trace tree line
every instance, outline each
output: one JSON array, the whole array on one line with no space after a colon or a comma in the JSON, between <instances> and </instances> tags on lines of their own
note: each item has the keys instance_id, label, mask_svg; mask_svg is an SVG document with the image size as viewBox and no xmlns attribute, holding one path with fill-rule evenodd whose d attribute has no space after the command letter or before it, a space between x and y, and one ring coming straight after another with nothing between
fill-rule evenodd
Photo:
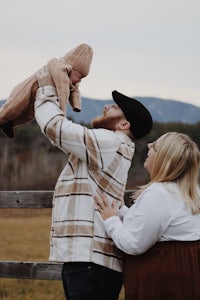
<instances>
[{"instance_id":1,"label":"tree line","mask_svg":"<svg viewBox=\"0 0 200 300\"><path fill-rule=\"evenodd\" d=\"M15 137L10 139L1 132L0 135L0 141L1 145L0 150L0 177L1 175L0 186L0 190L53 190L58 177L66 163L68 158L67 155L57 148L53 146L41 132L34 119L33 121L22 126L15 127ZM195 124L173 123L161 123L155 122L151 131L147 136L140 140L136 140L136 150L129 173L127 184L127 190L135 189L137 185L145 184L149 179L148 174L144 168L143 165L147 152L147 143L153 141L163 134L169 131L175 131L188 134L198 145L200 150L200 122Z\"/></svg>"}]
</instances>

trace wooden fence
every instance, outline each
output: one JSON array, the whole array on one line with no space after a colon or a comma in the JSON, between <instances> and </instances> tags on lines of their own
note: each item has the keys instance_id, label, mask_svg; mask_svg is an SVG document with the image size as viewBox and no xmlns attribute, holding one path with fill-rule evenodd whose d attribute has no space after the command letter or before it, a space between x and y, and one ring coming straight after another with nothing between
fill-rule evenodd
<instances>
[{"instance_id":1,"label":"wooden fence","mask_svg":"<svg viewBox=\"0 0 200 300\"><path fill-rule=\"evenodd\" d=\"M0 261L0 278L6 278L29 279L54 280L61 280L61 275L62 263L46 262L17 261ZM52 203L53 191L0 191L0 208L52 208ZM131 201L129 196L133 191L126 191L124 199L126 204L130 206Z\"/></svg>"}]
</instances>

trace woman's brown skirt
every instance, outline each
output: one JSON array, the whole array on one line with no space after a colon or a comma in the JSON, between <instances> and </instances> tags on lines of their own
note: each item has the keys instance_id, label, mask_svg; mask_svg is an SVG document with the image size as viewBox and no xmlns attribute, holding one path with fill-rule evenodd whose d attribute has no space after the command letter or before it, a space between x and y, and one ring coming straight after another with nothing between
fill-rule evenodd
<instances>
[{"instance_id":1,"label":"woman's brown skirt","mask_svg":"<svg viewBox=\"0 0 200 300\"><path fill-rule=\"evenodd\" d=\"M156 244L145 253L137 256L125 255L124 276L125 300L200 300L200 241L195 241L193 242L159 242Z\"/></svg>"}]
</instances>

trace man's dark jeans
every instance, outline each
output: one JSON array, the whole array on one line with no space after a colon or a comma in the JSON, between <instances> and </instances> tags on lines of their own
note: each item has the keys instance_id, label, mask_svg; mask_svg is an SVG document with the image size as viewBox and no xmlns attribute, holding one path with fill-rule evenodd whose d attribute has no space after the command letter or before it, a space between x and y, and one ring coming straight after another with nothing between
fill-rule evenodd
<instances>
[{"instance_id":1,"label":"man's dark jeans","mask_svg":"<svg viewBox=\"0 0 200 300\"><path fill-rule=\"evenodd\" d=\"M67 300L117 300L122 286L122 273L118 272L112 270L96 264L87 262L71 262L69 263L64 263L62 273L62 277L65 294Z\"/></svg>"}]
</instances>

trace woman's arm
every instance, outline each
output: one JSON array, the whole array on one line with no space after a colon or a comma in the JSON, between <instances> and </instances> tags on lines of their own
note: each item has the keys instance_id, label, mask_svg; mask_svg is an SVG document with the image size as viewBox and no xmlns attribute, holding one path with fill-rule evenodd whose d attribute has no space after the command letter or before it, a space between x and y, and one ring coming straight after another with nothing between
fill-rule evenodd
<instances>
[{"instance_id":1,"label":"woman's arm","mask_svg":"<svg viewBox=\"0 0 200 300\"><path fill-rule=\"evenodd\" d=\"M102 196L102 200L96 197L95 198L96 203L98 208L101 215L104 220L105 227L108 235L112 238L117 247L126 253L134 255L142 254L156 243L160 238L165 231L169 224L171 219L171 215L170 210L166 205L165 201L162 194L157 191L150 191L144 193L128 211L124 217L123 223L117 215L116 208L111 206L104 196Z\"/></svg>"}]
</instances>

